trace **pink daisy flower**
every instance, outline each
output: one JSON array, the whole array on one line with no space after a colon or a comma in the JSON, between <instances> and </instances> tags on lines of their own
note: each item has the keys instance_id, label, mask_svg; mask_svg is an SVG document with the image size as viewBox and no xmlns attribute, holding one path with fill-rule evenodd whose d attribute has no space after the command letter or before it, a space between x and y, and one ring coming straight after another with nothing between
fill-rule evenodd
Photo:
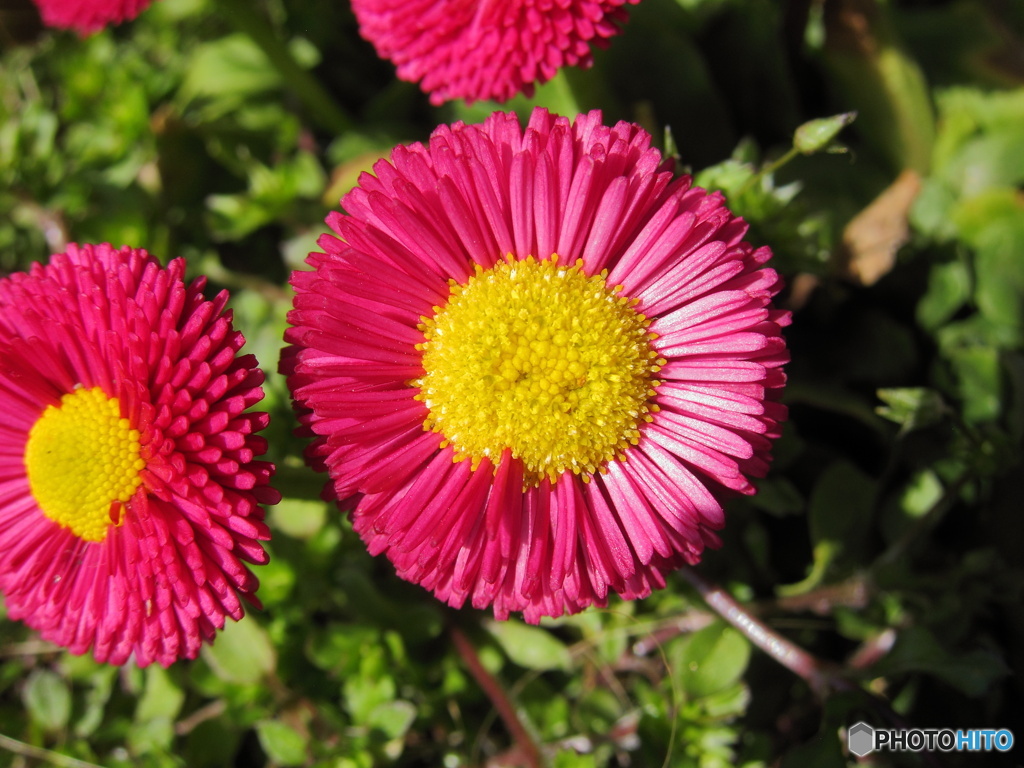
<instances>
[{"instance_id":1,"label":"pink daisy flower","mask_svg":"<svg viewBox=\"0 0 1024 768\"><path fill-rule=\"evenodd\" d=\"M591 44L605 48L627 16L623 6L640 0L351 0L363 36L374 45L379 55L395 63L399 79L419 83L434 104L461 97L469 102L482 99L505 101L522 92L532 97L534 84L549 81L561 67L576 65L588 68L592 63Z\"/></svg>"},{"instance_id":2,"label":"pink daisy flower","mask_svg":"<svg viewBox=\"0 0 1024 768\"><path fill-rule=\"evenodd\" d=\"M40 12L43 23L47 26L65 29L73 29L84 35L94 33L107 26L136 18L153 0L35 0Z\"/></svg>"},{"instance_id":3,"label":"pink daisy flower","mask_svg":"<svg viewBox=\"0 0 1024 768\"><path fill-rule=\"evenodd\" d=\"M629 122L606 127L597 111L570 121L537 108L524 132L513 114L494 113L483 125L440 126L427 145L399 146L353 189L326 221L337 236L324 235L308 262L315 270L292 275L296 294L283 366L304 423L316 437L309 454L315 465L329 472L335 497L350 501L353 524L373 554L386 553L402 578L421 584L452 606L492 607L499 619L521 610L528 622L605 604L610 591L637 599L664 585L667 571L698 561L705 546L718 546L725 495L753 493L748 476L762 476L786 409L778 402L787 352L780 331L789 315L769 306L781 280L766 264L771 253L742 241L747 226L725 208L721 195L694 188L688 176L676 178L644 130Z\"/></svg>"},{"instance_id":4,"label":"pink daisy flower","mask_svg":"<svg viewBox=\"0 0 1024 768\"><path fill-rule=\"evenodd\" d=\"M133 655L140 666L196 657L203 640L211 641L227 617L242 618L241 595L254 605L257 580L245 564L268 561L260 541L270 539L260 503L276 503L279 495L267 485L274 467L253 457L266 451L266 441L255 434L268 424L267 414L246 411L262 398L262 374L253 356L237 356L245 339L232 328L224 291L212 301L204 299L202 278L186 287L180 258L164 268L144 250L74 244L49 262L0 280L0 586L10 618L19 619L77 655L91 650L98 661L122 664Z\"/></svg>"}]
</instances>

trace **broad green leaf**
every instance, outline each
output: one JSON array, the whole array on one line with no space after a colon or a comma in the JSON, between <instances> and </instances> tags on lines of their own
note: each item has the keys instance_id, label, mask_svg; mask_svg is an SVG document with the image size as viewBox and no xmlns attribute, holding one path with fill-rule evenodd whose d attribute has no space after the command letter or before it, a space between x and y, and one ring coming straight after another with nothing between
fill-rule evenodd
<instances>
[{"instance_id":1,"label":"broad green leaf","mask_svg":"<svg viewBox=\"0 0 1024 768\"><path fill-rule=\"evenodd\" d=\"M231 765L242 736L241 729L230 719L223 716L199 723L187 736L181 754L188 768L224 768L224 766Z\"/></svg>"},{"instance_id":2,"label":"broad green leaf","mask_svg":"<svg viewBox=\"0 0 1024 768\"><path fill-rule=\"evenodd\" d=\"M61 676L49 669L38 669L31 672L26 681L22 696L25 705L32 720L48 732L60 731L67 726L71 709L71 694L67 683Z\"/></svg>"},{"instance_id":3,"label":"broad green leaf","mask_svg":"<svg viewBox=\"0 0 1024 768\"><path fill-rule=\"evenodd\" d=\"M273 763L283 766L296 766L305 764L308 758L308 739L291 727L284 723L272 720L262 720L256 723L256 731L262 748Z\"/></svg>"},{"instance_id":4,"label":"broad green leaf","mask_svg":"<svg viewBox=\"0 0 1024 768\"><path fill-rule=\"evenodd\" d=\"M369 721L371 714L378 706L392 701L396 693L396 687L393 678L380 670L368 672L361 668L359 673L351 676L346 680L343 687L346 704L356 722L364 724Z\"/></svg>"},{"instance_id":5,"label":"broad green leaf","mask_svg":"<svg viewBox=\"0 0 1024 768\"><path fill-rule=\"evenodd\" d=\"M264 92L280 85L281 77L260 49L246 34L234 34L197 46L191 57L190 64L180 88L179 95L185 102L198 98L220 98L235 104L246 96Z\"/></svg>"},{"instance_id":6,"label":"broad green leaf","mask_svg":"<svg viewBox=\"0 0 1024 768\"><path fill-rule=\"evenodd\" d=\"M260 568L258 574L260 581L258 596L265 605L278 605L288 600L292 594L296 581L296 576L293 564L286 559L275 555L272 548L269 548L271 553L271 561Z\"/></svg>"},{"instance_id":7,"label":"broad green leaf","mask_svg":"<svg viewBox=\"0 0 1024 768\"><path fill-rule=\"evenodd\" d=\"M512 661L517 664L528 669L541 670L570 670L572 666L572 658L566 646L547 630L541 627L528 625L516 620L486 622L487 629Z\"/></svg>"},{"instance_id":8,"label":"broad green leaf","mask_svg":"<svg viewBox=\"0 0 1024 768\"><path fill-rule=\"evenodd\" d=\"M855 557L869 530L873 518L876 487L875 481L851 463L841 460L832 463L821 475L812 493L810 501L810 528L812 540L815 544L826 542L835 549L837 558Z\"/></svg>"},{"instance_id":9,"label":"broad green leaf","mask_svg":"<svg viewBox=\"0 0 1024 768\"><path fill-rule=\"evenodd\" d=\"M695 698L701 698L721 691L731 686L741 677L747 666L751 650L749 642L733 628L718 622L674 642L668 650L668 655L672 668L672 673L688 696Z\"/></svg>"},{"instance_id":10,"label":"broad green leaf","mask_svg":"<svg viewBox=\"0 0 1024 768\"><path fill-rule=\"evenodd\" d=\"M552 763L552 768L597 768L598 764L593 754L581 754L573 750L566 750L564 749L557 752Z\"/></svg>"},{"instance_id":11,"label":"broad green leaf","mask_svg":"<svg viewBox=\"0 0 1024 768\"><path fill-rule=\"evenodd\" d=\"M380 645L362 647L357 670L349 673L344 682L343 689L346 705L356 722L363 724L368 722L372 713L378 706L392 701L396 698L397 689L388 655Z\"/></svg>"},{"instance_id":12,"label":"broad green leaf","mask_svg":"<svg viewBox=\"0 0 1024 768\"><path fill-rule=\"evenodd\" d=\"M971 277L966 264L960 261L934 264L930 271L927 291L918 303L916 310L916 318L919 324L926 329L934 331L951 319L964 305L971 296Z\"/></svg>"},{"instance_id":13,"label":"broad green leaf","mask_svg":"<svg viewBox=\"0 0 1024 768\"><path fill-rule=\"evenodd\" d=\"M173 720L177 717L184 700L184 693L181 689L171 678L168 671L154 664L146 669L146 679L144 692L138 703L135 716L135 721L140 723L161 717Z\"/></svg>"},{"instance_id":14,"label":"broad green leaf","mask_svg":"<svg viewBox=\"0 0 1024 768\"><path fill-rule=\"evenodd\" d=\"M802 496L793 483L783 476L773 476L757 482L757 493L751 498L751 503L756 507L777 516L783 516L799 514L804 510L805 502Z\"/></svg>"},{"instance_id":15,"label":"broad green leaf","mask_svg":"<svg viewBox=\"0 0 1024 768\"><path fill-rule=\"evenodd\" d=\"M399 699L381 703L372 709L366 721L368 726L378 729L384 733L388 739L397 739L403 737L416 719L417 711L415 705L408 701Z\"/></svg>"},{"instance_id":16,"label":"broad green leaf","mask_svg":"<svg viewBox=\"0 0 1024 768\"><path fill-rule=\"evenodd\" d=\"M159 753L169 750L174 739L174 724L170 718L161 716L149 720L135 722L130 728L127 736L129 748L134 755L143 755L151 753Z\"/></svg>"},{"instance_id":17,"label":"broad green leaf","mask_svg":"<svg viewBox=\"0 0 1024 768\"><path fill-rule=\"evenodd\" d=\"M106 665L96 670L89 676L88 681L89 686L86 691L84 702L85 706L80 718L74 723L74 734L82 738L89 736L100 726L103 721L107 704L111 697L118 668Z\"/></svg>"},{"instance_id":18,"label":"broad green leaf","mask_svg":"<svg viewBox=\"0 0 1024 768\"><path fill-rule=\"evenodd\" d=\"M317 533L324 524L327 513L327 505L324 501L286 498L270 509L270 523L275 530L300 539L307 539Z\"/></svg>"},{"instance_id":19,"label":"broad green leaf","mask_svg":"<svg viewBox=\"0 0 1024 768\"><path fill-rule=\"evenodd\" d=\"M963 401L963 418L971 423L977 423L997 418L1001 411L1003 389L998 350L992 347L979 345L954 349L947 353L957 379L957 393Z\"/></svg>"},{"instance_id":20,"label":"broad green leaf","mask_svg":"<svg viewBox=\"0 0 1024 768\"><path fill-rule=\"evenodd\" d=\"M913 518L919 518L932 509L942 496L943 487L941 482L932 470L923 470L911 478L900 498L900 507L907 516Z\"/></svg>"},{"instance_id":21,"label":"broad green leaf","mask_svg":"<svg viewBox=\"0 0 1024 768\"><path fill-rule=\"evenodd\" d=\"M276 667L276 653L264 629L250 616L238 622L228 620L223 631L219 632L213 644L202 648L202 656L217 676L224 681L236 683L256 683Z\"/></svg>"},{"instance_id":22,"label":"broad green leaf","mask_svg":"<svg viewBox=\"0 0 1024 768\"><path fill-rule=\"evenodd\" d=\"M925 77L916 61L906 54L885 16L886 6L875 6L879 13L868 16L856 14L837 15L830 25L826 46L826 60L834 86L839 90L841 103L858 111L857 130L878 155L894 170L911 169L924 173L930 165L935 129L930 95ZM846 27L845 19L870 22L862 27Z\"/></svg>"}]
</instances>

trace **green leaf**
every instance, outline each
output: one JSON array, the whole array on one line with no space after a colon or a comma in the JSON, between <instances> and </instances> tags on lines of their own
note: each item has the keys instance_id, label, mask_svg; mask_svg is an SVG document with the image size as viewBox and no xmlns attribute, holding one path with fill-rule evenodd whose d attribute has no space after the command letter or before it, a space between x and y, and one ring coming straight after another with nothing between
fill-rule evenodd
<instances>
[{"instance_id":1,"label":"green leaf","mask_svg":"<svg viewBox=\"0 0 1024 768\"><path fill-rule=\"evenodd\" d=\"M117 673L117 668L110 666L102 666L89 675L89 687L86 692L84 700L84 710L74 726L75 735L83 738L92 734L102 724L107 704L110 699Z\"/></svg>"},{"instance_id":2,"label":"green leaf","mask_svg":"<svg viewBox=\"0 0 1024 768\"><path fill-rule=\"evenodd\" d=\"M270 523L274 529L294 538L307 539L316 534L321 528L326 520L327 506L323 501L286 498L270 509Z\"/></svg>"},{"instance_id":3,"label":"green leaf","mask_svg":"<svg viewBox=\"0 0 1024 768\"><path fill-rule=\"evenodd\" d=\"M798 514L804 510L805 502L799 491L791 481L782 476L773 476L757 482L757 493L750 499L753 506L780 517Z\"/></svg>"},{"instance_id":4,"label":"green leaf","mask_svg":"<svg viewBox=\"0 0 1024 768\"><path fill-rule=\"evenodd\" d=\"M915 475L907 485L900 498L900 507L909 518L920 518L933 508L936 503L941 499L943 492L943 486L937 475L932 470L923 470Z\"/></svg>"},{"instance_id":5,"label":"green leaf","mask_svg":"<svg viewBox=\"0 0 1024 768\"><path fill-rule=\"evenodd\" d=\"M925 427L938 422L947 409L940 395L935 391L924 388L893 388L877 390L877 396L886 404L875 409L877 413L887 419L901 425L903 433L914 429Z\"/></svg>"},{"instance_id":6,"label":"green leaf","mask_svg":"<svg viewBox=\"0 0 1024 768\"><path fill-rule=\"evenodd\" d=\"M378 729L385 734L388 739L395 739L403 737L415 720L417 712L415 705L408 701L402 700L384 702L374 707L366 721L368 726Z\"/></svg>"},{"instance_id":7,"label":"green leaf","mask_svg":"<svg viewBox=\"0 0 1024 768\"><path fill-rule=\"evenodd\" d=\"M952 349L947 354L957 378L957 393L963 401L963 418L970 423L978 423L995 419L1001 413L1002 397L1002 382L998 350L991 347L978 345Z\"/></svg>"},{"instance_id":8,"label":"green leaf","mask_svg":"<svg viewBox=\"0 0 1024 768\"><path fill-rule=\"evenodd\" d=\"M573 750L559 750L556 754L552 763L553 768L597 768L596 757L592 754L581 754Z\"/></svg>"},{"instance_id":9,"label":"green leaf","mask_svg":"<svg viewBox=\"0 0 1024 768\"><path fill-rule=\"evenodd\" d=\"M996 681L1010 674L1004 661L988 651L978 648L965 652L961 650L951 652L944 649L932 632L925 627L915 626L907 629L900 633L891 651L879 661L872 671L887 677L914 672L923 672L937 677L970 697L980 697L985 695Z\"/></svg>"},{"instance_id":10,"label":"green leaf","mask_svg":"<svg viewBox=\"0 0 1024 768\"><path fill-rule=\"evenodd\" d=\"M392 665L387 653L380 644L364 645L359 649L358 668L347 675L343 687L346 706L356 722L363 724L367 723L376 707L395 700L397 689L392 673Z\"/></svg>"},{"instance_id":11,"label":"green leaf","mask_svg":"<svg viewBox=\"0 0 1024 768\"><path fill-rule=\"evenodd\" d=\"M151 666L146 669L146 679L144 692L138 703L135 716L136 722L140 723L161 717L173 720L178 716L184 699L184 693L172 679L166 670L158 666Z\"/></svg>"},{"instance_id":12,"label":"green leaf","mask_svg":"<svg viewBox=\"0 0 1024 768\"><path fill-rule=\"evenodd\" d=\"M513 662L527 669L542 670L570 670L572 666L572 658L566 646L545 629L512 619L503 622L493 621L486 622L486 628Z\"/></svg>"},{"instance_id":13,"label":"green leaf","mask_svg":"<svg viewBox=\"0 0 1024 768\"><path fill-rule=\"evenodd\" d=\"M682 688L690 697L701 698L727 689L738 681L747 667L751 651L749 642L736 630L722 623L715 623L674 642L667 651L674 675Z\"/></svg>"},{"instance_id":14,"label":"green leaf","mask_svg":"<svg viewBox=\"0 0 1024 768\"><path fill-rule=\"evenodd\" d=\"M346 679L343 687L346 704L356 722L364 723L368 722L373 711L379 706L393 700L396 693L396 687L393 678L379 669L369 673L363 665L358 675L353 675Z\"/></svg>"},{"instance_id":15,"label":"green leaf","mask_svg":"<svg viewBox=\"0 0 1024 768\"><path fill-rule=\"evenodd\" d=\"M192 54L190 62L179 91L179 97L185 102L200 98L216 98L228 103L236 103L249 96L267 91L280 85L281 77L262 51L246 34L236 34L198 45ZM224 112L229 107L225 103Z\"/></svg>"},{"instance_id":16,"label":"green leaf","mask_svg":"<svg viewBox=\"0 0 1024 768\"><path fill-rule=\"evenodd\" d=\"M170 749L175 736L173 723L168 717L157 717L153 719L139 722L132 725L128 733L128 744L132 753L136 755L165 752Z\"/></svg>"},{"instance_id":17,"label":"green leaf","mask_svg":"<svg viewBox=\"0 0 1024 768\"><path fill-rule=\"evenodd\" d=\"M276 556L272 547L267 547L271 555L270 562L262 566L258 573L260 583L258 595L262 602L267 606L282 604L290 598L296 582L296 576L293 564L284 558Z\"/></svg>"},{"instance_id":18,"label":"green leaf","mask_svg":"<svg viewBox=\"0 0 1024 768\"><path fill-rule=\"evenodd\" d=\"M810 526L812 541L817 544L826 542L834 548L837 557L853 558L864 541L872 521L876 488L875 481L848 461L842 460L832 463L822 474L812 494L810 501Z\"/></svg>"},{"instance_id":19,"label":"green leaf","mask_svg":"<svg viewBox=\"0 0 1024 768\"><path fill-rule=\"evenodd\" d=\"M272 762L282 766L290 766L303 765L307 760L307 754L308 742L307 738L288 725L275 720L261 720L255 724L257 734L262 748Z\"/></svg>"},{"instance_id":20,"label":"green leaf","mask_svg":"<svg viewBox=\"0 0 1024 768\"><path fill-rule=\"evenodd\" d=\"M927 291L918 303L916 310L916 318L919 324L926 329L933 331L939 328L952 318L967 302L971 294L971 278L966 264L959 261L934 264L930 271Z\"/></svg>"},{"instance_id":21,"label":"green leaf","mask_svg":"<svg viewBox=\"0 0 1024 768\"><path fill-rule=\"evenodd\" d=\"M241 734L237 724L224 716L201 722L189 733L181 755L187 768L222 768L233 764Z\"/></svg>"},{"instance_id":22,"label":"green leaf","mask_svg":"<svg viewBox=\"0 0 1024 768\"><path fill-rule=\"evenodd\" d=\"M893 170L908 168L924 172L930 165L935 129L933 112L927 81L919 66L903 49L884 15L887 6L877 5L878 14L865 15L857 14L837 15L829 27L826 51L826 59L834 86L839 91L841 103L853 107L858 113L857 128L862 137ZM843 28L847 18L869 22L862 28Z\"/></svg>"},{"instance_id":23,"label":"green leaf","mask_svg":"<svg viewBox=\"0 0 1024 768\"><path fill-rule=\"evenodd\" d=\"M219 632L212 646L204 646L201 653L203 658L218 677L224 681L236 683L254 683L259 681L276 667L276 653L265 630L250 616L238 622L228 620L223 631Z\"/></svg>"},{"instance_id":24,"label":"green leaf","mask_svg":"<svg viewBox=\"0 0 1024 768\"><path fill-rule=\"evenodd\" d=\"M65 728L69 720L71 708L71 697L69 688L65 680L58 674L48 669L38 669L31 672L26 681L22 696L25 705L32 720L47 732L56 732Z\"/></svg>"}]
</instances>

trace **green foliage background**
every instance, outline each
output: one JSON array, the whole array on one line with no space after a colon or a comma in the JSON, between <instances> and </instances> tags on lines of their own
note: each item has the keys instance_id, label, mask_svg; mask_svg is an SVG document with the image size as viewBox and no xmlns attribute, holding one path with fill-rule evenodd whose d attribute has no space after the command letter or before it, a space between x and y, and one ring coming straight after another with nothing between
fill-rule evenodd
<instances>
[{"instance_id":1,"label":"green foliage background","mask_svg":"<svg viewBox=\"0 0 1024 768\"><path fill-rule=\"evenodd\" d=\"M0 273L21 269L74 241L143 246L161 258L187 257L192 272L232 291L236 323L268 372L271 454L286 501L270 512L272 564L258 570L265 609L229 626L199 660L162 669L113 668L62 653L0 613L0 766L411 766L516 766L523 759L452 638L462 632L508 695L551 768L614 766L840 766L850 764L842 729L861 719L925 727L1012 728L1024 740L1024 570L1024 453L1024 4L1010 0L644 0L591 71L571 70L509 106L524 116L535 103L569 115L595 107L646 126L706 186L720 188L751 225L750 240L771 245L790 286L781 301L792 308L789 422L758 496L731 502L724 548L707 556L701 570L854 684L822 698L711 612L681 577L650 598L535 626L445 608L368 556L341 513L318 500L322 480L304 468L286 390L276 368L289 300L287 276L315 246L325 215L364 169L396 143L425 139L439 122L480 120L497 105L452 103L436 109L360 39L345 0L159 0L136 21L87 38L40 30L31 4L6 0L0 11ZM1020 747L1008 755L873 755L870 765L1020 765ZM846 119L801 127L806 121L855 111L857 120L831 137ZM898 196L869 207L893 183Z\"/></svg>"}]
</instances>

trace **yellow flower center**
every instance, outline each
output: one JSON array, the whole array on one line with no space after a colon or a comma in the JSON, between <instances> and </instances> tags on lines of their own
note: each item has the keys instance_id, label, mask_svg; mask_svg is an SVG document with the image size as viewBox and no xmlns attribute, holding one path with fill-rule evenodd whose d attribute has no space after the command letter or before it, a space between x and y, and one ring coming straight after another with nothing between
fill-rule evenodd
<instances>
[{"instance_id":1,"label":"yellow flower center","mask_svg":"<svg viewBox=\"0 0 1024 768\"><path fill-rule=\"evenodd\" d=\"M558 265L554 259L514 261L510 258L486 270L479 267L463 286L453 282L448 303L419 325L427 341L422 345L424 376L412 382L429 411L424 427L439 433L454 447L456 460L472 459L474 470L484 456L497 463L506 448L524 464L527 484L537 484L545 476L553 480L567 470L587 477L639 441L639 428L658 407L648 402L659 382L652 377L665 363L650 346L649 320L633 308L638 300L618 296L621 286L606 287L606 273L587 277L579 260L575 266Z\"/></svg>"},{"instance_id":2,"label":"yellow flower center","mask_svg":"<svg viewBox=\"0 0 1024 768\"><path fill-rule=\"evenodd\" d=\"M120 413L119 400L106 396L98 386L90 389L79 388L63 396L59 406L49 405L30 430L25 450L25 463L31 491L44 514L52 520L68 528L81 539L94 542L105 540L110 522L117 522L112 507L128 501L141 482L140 471L146 464L140 456L140 435Z\"/></svg>"}]
</instances>

